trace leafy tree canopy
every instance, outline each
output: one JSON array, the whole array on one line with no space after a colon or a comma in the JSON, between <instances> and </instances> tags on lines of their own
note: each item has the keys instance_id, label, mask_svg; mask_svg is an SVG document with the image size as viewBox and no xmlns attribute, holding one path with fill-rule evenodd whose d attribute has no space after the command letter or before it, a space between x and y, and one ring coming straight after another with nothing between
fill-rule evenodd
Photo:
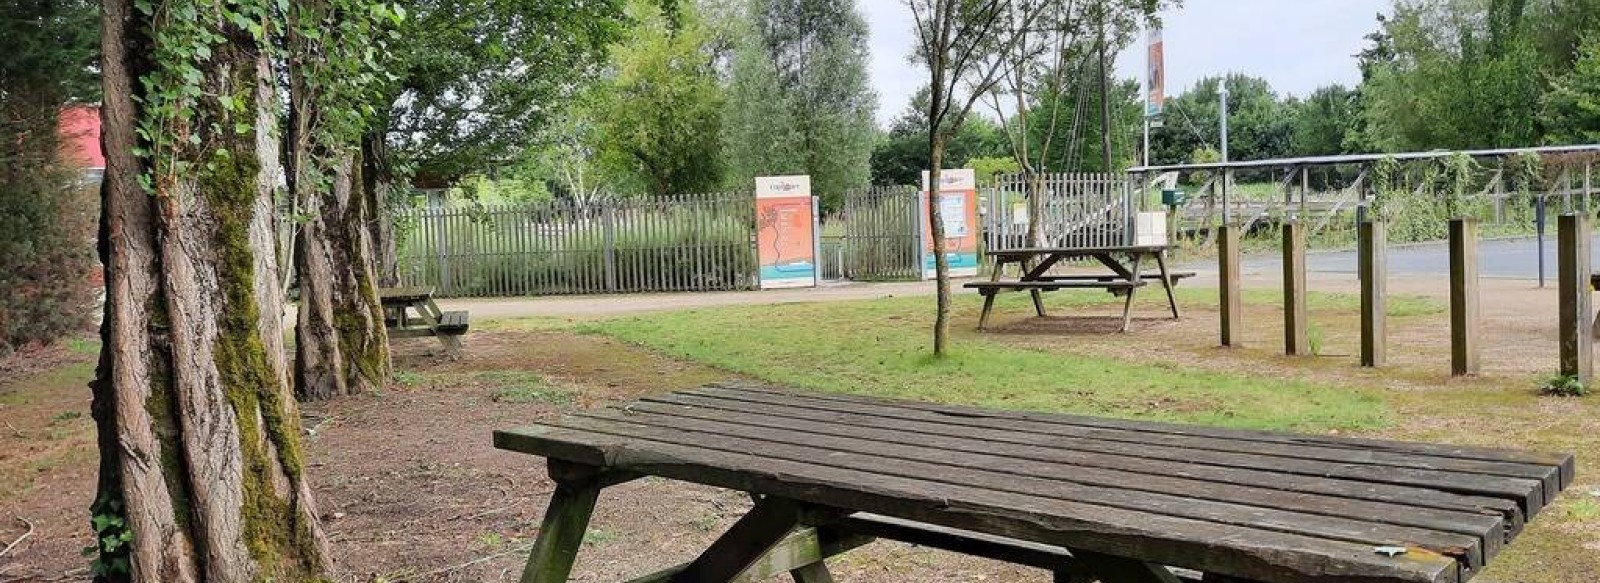
<instances>
[{"instance_id":1,"label":"leafy tree canopy","mask_svg":"<svg viewBox=\"0 0 1600 583\"><path fill-rule=\"evenodd\" d=\"M568 99L598 72L608 47L627 29L622 0L406 0L401 4L409 14L387 57L386 69L394 76L381 106L387 109L388 119L381 126L400 161L412 166L417 176L427 181L447 183L517 157Z\"/></svg>"}]
</instances>

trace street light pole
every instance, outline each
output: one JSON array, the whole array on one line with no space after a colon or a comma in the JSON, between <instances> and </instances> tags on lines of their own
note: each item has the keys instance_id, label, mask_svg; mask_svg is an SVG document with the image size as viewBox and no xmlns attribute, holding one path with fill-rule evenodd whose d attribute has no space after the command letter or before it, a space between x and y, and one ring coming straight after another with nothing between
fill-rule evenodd
<instances>
[{"instance_id":1,"label":"street light pole","mask_svg":"<svg viewBox=\"0 0 1600 583\"><path fill-rule=\"evenodd\" d=\"M1221 162L1230 162L1229 143L1229 112L1228 108L1229 100L1229 93L1227 87L1227 81L1225 78L1219 81L1219 92L1220 106L1219 110L1220 126L1220 146Z\"/></svg>"}]
</instances>

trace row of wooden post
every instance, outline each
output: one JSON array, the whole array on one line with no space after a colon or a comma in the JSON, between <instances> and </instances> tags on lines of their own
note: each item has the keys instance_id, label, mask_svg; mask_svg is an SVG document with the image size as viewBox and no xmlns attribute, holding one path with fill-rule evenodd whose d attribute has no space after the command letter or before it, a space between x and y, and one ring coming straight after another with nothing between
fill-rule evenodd
<instances>
[{"instance_id":1,"label":"row of wooden post","mask_svg":"<svg viewBox=\"0 0 1600 583\"><path fill-rule=\"evenodd\" d=\"M1587 387L1593 372L1592 342L1600 332L1591 322L1591 223L1587 215L1571 213L1559 217L1558 230L1560 375L1574 377ZM1481 316L1479 302L1478 220L1458 217L1449 223L1451 360L1453 376L1477 375L1480 369ZM1365 367L1380 367L1386 364L1386 281L1387 275L1385 223L1362 219L1358 225L1358 275L1360 283L1360 364ZM1290 220L1282 225L1285 354L1309 355L1306 268L1306 230L1298 221ZM1224 347L1242 346L1243 315L1240 279L1240 226L1226 225L1220 228L1221 339Z\"/></svg>"}]
</instances>

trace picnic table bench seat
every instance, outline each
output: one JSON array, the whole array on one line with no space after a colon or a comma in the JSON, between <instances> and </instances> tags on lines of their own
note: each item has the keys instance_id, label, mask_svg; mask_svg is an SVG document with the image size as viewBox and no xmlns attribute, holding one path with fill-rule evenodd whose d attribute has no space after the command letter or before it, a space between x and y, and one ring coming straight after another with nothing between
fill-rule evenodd
<instances>
[{"instance_id":1,"label":"picnic table bench seat","mask_svg":"<svg viewBox=\"0 0 1600 583\"><path fill-rule=\"evenodd\" d=\"M434 289L429 287L380 288L379 297L384 309L387 332L391 338L437 338L451 355L459 355L461 350L460 337L468 331L470 317L467 311L442 311L434 301Z\"/></svg>"},{"instance_id":2,"label":"picnic table bench seat","mask_svg":"<svg viewBox=\"0 0 1600 583\"><path fill-rule=\"evenodd\" d=\"M522 580L531 583L565 582L599 490L637 477L656 476L749 492L756 506L698 559L635 582L721 582L753 574L793 572L802 583L827 581L823 559L883 537L1051 569L1059 582L1172 583L1204 573L1203 581L1274 583L1461 583L1479 572L1574 478L1572 455L1226 429L1088 417L990 410L829 394L799 393L752 384L724 384L644 399L618 408L579 413L557 421L495 433L497 448L547 457L557 489Z\"/></svg>"},{"instance_id":3,"label":"picnic table bench seat","mask_svg":"<svg viewBox=\"0 0 1600 583\"><path fill-rule=\"evenodd\" d=\"M1064 279L1044 279L1032 281L1015 281L971 282L964 284L965 288L978 290L982 295L992 295L1003 291L1014 290L1035 290L1052 291L1066 289L1127 289L1147 286L1151 282L1145 281L1118 281L1080 280Z\"/></svg>"}]
</instances>

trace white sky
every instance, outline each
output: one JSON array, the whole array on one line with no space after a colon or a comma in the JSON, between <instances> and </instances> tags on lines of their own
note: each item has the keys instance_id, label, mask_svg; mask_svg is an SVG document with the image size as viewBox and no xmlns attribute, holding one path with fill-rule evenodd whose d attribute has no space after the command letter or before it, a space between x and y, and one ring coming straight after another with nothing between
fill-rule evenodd
<instances>
[{"instance_id":1,"label":"white sky","mask_svg":"<svg viewBox=\"0 0 1600 583\"><path fill-rule=\"evenodd\" d=\"M1359 82L1359 70L1354 55L1366 44L1362 37L1376 29L1376 14L1389 11L1391 0L1186 0L1183 7L1163 14L1168 94L1175 97L1200 78L1230 72L1239 72L1266 78L1280 94L1304 95L1321 86L1339 82L1351 87ZM912 14L902 0L858 0L860 8L871 27L872 75L879 97L879 122L884 125L904 108L911 95L926 82L927 71L906 61L914 41ZM1143 78L1144 43L1142 39L1118 59L1117 76Z\"/></svg>"}]
</instances>

